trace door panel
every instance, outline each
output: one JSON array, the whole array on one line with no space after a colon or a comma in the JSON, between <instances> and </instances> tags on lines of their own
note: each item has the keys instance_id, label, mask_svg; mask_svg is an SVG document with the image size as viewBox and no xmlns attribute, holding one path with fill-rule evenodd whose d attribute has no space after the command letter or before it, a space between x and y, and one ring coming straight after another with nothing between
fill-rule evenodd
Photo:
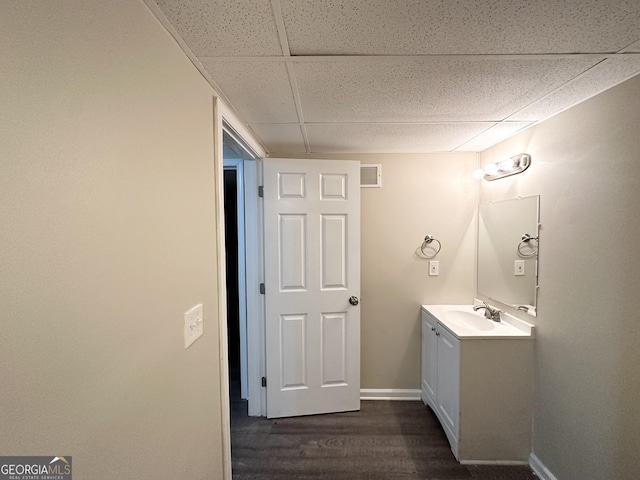
<instances>
[{"instance_id":1,"label":"door panel","mask_svg":"<svg viewBox=\"0 0 640 480\"><path fill-rule=\"evenodd\" d=\"M460 362L459 358L460 352L459 341L444 328L438 328L439 334L437 360L438 358L437 399L437 407L441 414L444 421L443 426L447 428L456 440L458 439L459 411L459 368Z\"/></svg>"},{"instance_id":2,"label":"door panel","mask_svg":"<svg viewBox=\"0 0 640 480\"><path fill-rule=\"evenodd\" d=\"M423 394L426 398L422 398L435 410L437 407L436 399L438 366L438 336L436 335L437 327L437 322L430 316L423 311L421 314L423 324L422 329L422 390Z\"/></svg>"},{"instance_id":3,"label":"door panel","mask_svg":"<svg viewBox=\"0 0 640 480\"><path fill-rule=\"evenodd\" d=\"M281 371L282 389L286 390L308 388L307 383L306 346L306 325L307 319L306 315L280 315L280 331L281 335L280 344Z\"/></svg>"},{"instance_id":4,"label":"door panel","mask_svg":"<svg viewBox=\"0 0 640 480\"><path fill-rule=\"evenodd\" d=\"M322 215L321 224L321 255L320 263L322 267L321 274L321 289L326 290L347 289L348 252L346 251L347 229L347 215Z\"/></svg>"},{"instance_id":5,"label":"door panel","mask_svg":"<svg viewBox=\"0 0 640 480\"><path fill-rule=\"evenodd\" d=\"M346 328L347 316L343 313L336 313L330 314L324 313L321 318L321 328L322 334L321 338L322 360L322 386L343 386L347 384L346 372L346 356L347 352L346 333Z\"/></svg>"},{"instance_id":6,"label":"door panel","mask_svg":"<svg viewBox=\"0 0 640 480\"><path fill-rule=\"evenodd\" d=\"M264 164L265 247L267 386L267 414L269 418L353 410L359 410L360 382L360 306L349 304L349 298L360 294L359 256L360 232L359 162L279 159L265 159Z\"/></svg>"},{"instance_id":7,"label":"door panel","mask_svg":"<svg viewBox=\"0 0 640 480\"><path fill-rule=\"evenodd\" d=\"M306 237L307 229L307 219L306 215L296 214L279 215L279 230L278 235L279 247L279 263L280 281L279 283L281 291L302 291L306 290L307 282L307 260L306 249L307 241Z\"/></svg>"}]
</instances>

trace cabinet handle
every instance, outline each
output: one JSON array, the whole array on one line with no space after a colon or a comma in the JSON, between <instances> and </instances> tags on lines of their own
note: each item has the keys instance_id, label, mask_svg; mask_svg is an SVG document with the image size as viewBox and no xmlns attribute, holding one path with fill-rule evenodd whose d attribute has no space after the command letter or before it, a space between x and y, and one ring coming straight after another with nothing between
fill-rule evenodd
<instances>
[{"instance_id":1,"label":"cabinet handle","mask_svg":"<svg viewBox=\"0 0 640 480\"><path fill-rule=\"evenodd\" d=\"M440 332L436 332L436 336L440 336Z\"/></svg>"},{"instance_id":2,"label":"cabinet handle","mask_svg":"<svg viewBox=\"0 0 640 480\"><path fill-rule=\"evenodd\" d=\"M437 329L435 327L431 327L431 331L435 331Z\"/></svg>"}]
</instances>

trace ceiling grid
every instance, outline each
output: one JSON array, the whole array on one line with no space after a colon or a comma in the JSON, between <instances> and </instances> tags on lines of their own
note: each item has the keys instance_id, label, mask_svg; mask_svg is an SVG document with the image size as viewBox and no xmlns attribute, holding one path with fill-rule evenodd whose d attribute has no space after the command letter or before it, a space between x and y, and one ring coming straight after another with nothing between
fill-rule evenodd
<instances>
[{"instance_id":1,"label":"ceiling grid","mask_svg":"<svg viewBox=\"0 0 640 480\"><path fill-rule=\"evenodd\" d=\"M153 0L225 98L270 153L412 153L454 151L480 151L533 124L551 116L640 73L640 3L635 0L570 0L551 2L437 0Z\"/></svg>"}]
</instances>

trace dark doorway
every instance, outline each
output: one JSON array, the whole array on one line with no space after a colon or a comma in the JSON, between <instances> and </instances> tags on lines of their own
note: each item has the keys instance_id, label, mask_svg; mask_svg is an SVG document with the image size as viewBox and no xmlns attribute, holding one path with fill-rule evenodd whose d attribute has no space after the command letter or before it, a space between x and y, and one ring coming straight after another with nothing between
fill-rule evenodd
<instances>
[{"instance_id":1,"label":"dark doorway","mask_svg":"<svg viewBox=\"0 0 640 480\"><path fill-rule=\"evenodd\" d=\"M226 275L227 297L227 319L229 378L231 399L236 400L240 398L240 331L238 277L238 228L237 205L237 171L233 169L224 169L224 194L225 228Z\"/></svg>"}]
</instances>

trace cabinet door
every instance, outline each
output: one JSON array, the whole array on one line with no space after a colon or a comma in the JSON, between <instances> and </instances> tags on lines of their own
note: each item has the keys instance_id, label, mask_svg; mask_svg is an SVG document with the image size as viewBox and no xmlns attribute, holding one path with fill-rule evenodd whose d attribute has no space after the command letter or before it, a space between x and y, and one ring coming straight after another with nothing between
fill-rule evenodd
<instances>
[{"instance_id":1,"label":"cabinet door","mask_svg":"<svg viewBox=\"0 0 640 480\"><path fill-rule=\"evenodd\" d=\"M422 400L429 405L435 410L437 407L436 401L437 381L438 355L436 330L437 324L436 320L424 312L421 312L422 322L422 346L421 351L422 355L421 370L421 384Z\"/></svg>"},{"instance_id":2,"label":"cabinet door","mask_svg":"<svg viewBox=\"0 0 640 480\"><path fill-rule=\"evenodd\" d=\"M444 427L449 430L456 440L459 438L459 401L460 357L460 343L452 334L442 327L438 327L437 358L438 362L437 381L437 406Z\"/></svg>"}]
</instances>

